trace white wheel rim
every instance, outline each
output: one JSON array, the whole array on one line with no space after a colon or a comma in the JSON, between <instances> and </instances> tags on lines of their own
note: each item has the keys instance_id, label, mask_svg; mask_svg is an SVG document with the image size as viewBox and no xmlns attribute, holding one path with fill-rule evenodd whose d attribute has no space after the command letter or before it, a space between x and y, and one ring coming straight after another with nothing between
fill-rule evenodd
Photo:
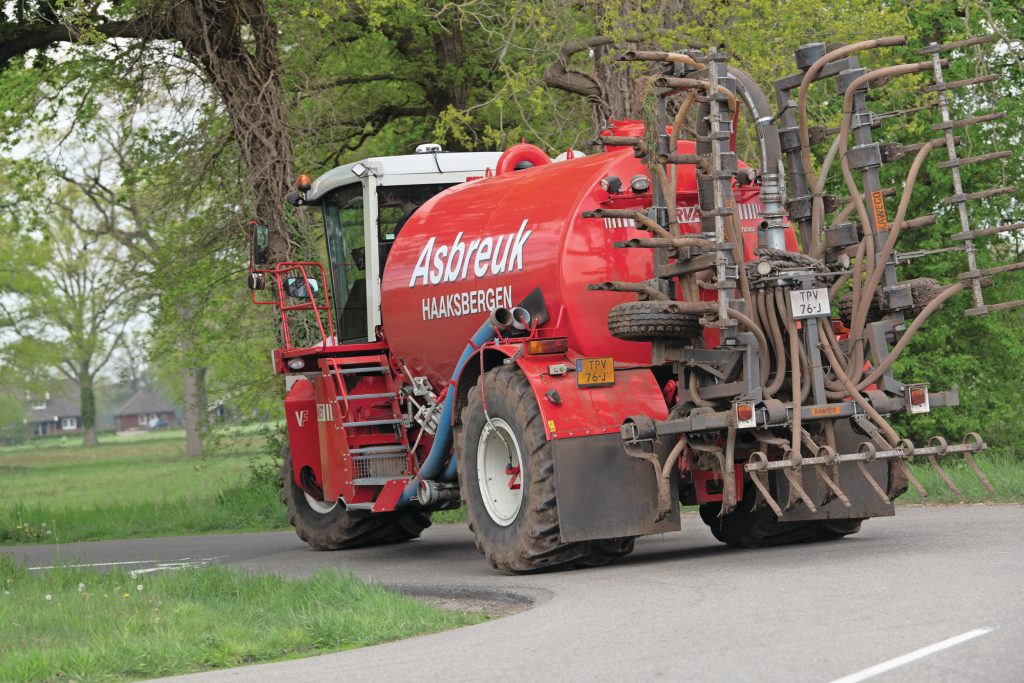
<instances>
[{"instance_id":1,"label":"white wheel rim","mask_svg":"<svg viewBox=\"0 0 1024 683\"><path fill-rule=\"evenodd\" d=\"M478 441L477 458L477 473L480 492L485 507L491 519L500 526L509 526L518 516L523 500L522 477L523 461L519 444L510 425L501 418L491 418L484 426Z\"/></svg>"},{"instance_id":2,"label":"white wheel rim","mask_svg":"<svg viewBox=\"0 0 1024 683\"><path fill-rule=\"evenodd\" d=\"M337 507L337 500L333 503L329 503L317 499L311 496L307 493L303 492L308 505L315 512L322 514L328 514Z\"/></svg>"}]
</instances>

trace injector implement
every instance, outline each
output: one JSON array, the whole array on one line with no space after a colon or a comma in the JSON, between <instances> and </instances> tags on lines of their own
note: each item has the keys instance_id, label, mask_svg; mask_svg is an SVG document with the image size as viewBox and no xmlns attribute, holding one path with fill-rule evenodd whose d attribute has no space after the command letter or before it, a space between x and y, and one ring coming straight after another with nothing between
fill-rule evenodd
<instances>
[{"instance_id":1,"label":"injector implement","mask_svg":"<svg viewBox=\"0 0 1024 683\"><path fill-rule=\"evenodd\" d=\"M893 501L911 486L928 497L907 462L926 462L959 495L941 460L963 459L991 493L992 487L972 456L986 446L980 434L913 444L892 427L891 417L958 406L957 388L938 390L894 376L893 365L931 314L963 291L972 316L1018 308L1024 301L986 302L984 286L1024 264L979 267L975 239L1023 228L1023 223L978 227L970 223L973 203L1017 192L1017 187L978 188L970 185L970 166L1007 158L1009 151L962 158L956 133L1006 115L965 111L954 95L994 76L948 81L949 59L991 37L924 46L918 62L866 70L859 61L864 52L907 43L896 35L847 45L807 44L796 53L797 72L775 81L774 102L722 53L626 51L619 58L642 65L648 121L611 121L599 137L600 154L569 152L555 160L525 142L500 153L448 153L424 144L415 155L367 159L300 183L290 202L322 209L327 267L311 262L268 263L266 230L254 224L249 282L254 301L280 310L283 347L274 351L275 370L286 375L289 446L285 457L283 498L299 535L315 548L334 549L410 540L430 524L430 512L464 504L478 548L497 569L515 572L604 564L630 552L636 536L679 529L679 503L696 504L715 538L731 545L753 547L849 535L867 518L894 514ZM928 80L923 89L936 103L901 113L932 114L934 138L910 146L875 141L893 113L872 113L870 92L905 77ZM906 262L935 252L898 252L900 234L927 228L943 232L966 263L955 283L899 276ZM955 189L930 215L907 216L922 164L936 152ZM810 88L824 81L834 87L843 104L838 129L809 126ZM748 166L735 153L742 115L756 133L756 163ZM881 167L905 157L910 163L898 190L882 187ZM830 144L820 165L812 161L812 145ZM841 179L846 199L826 194Z\"/></svg>"}]
</instances>

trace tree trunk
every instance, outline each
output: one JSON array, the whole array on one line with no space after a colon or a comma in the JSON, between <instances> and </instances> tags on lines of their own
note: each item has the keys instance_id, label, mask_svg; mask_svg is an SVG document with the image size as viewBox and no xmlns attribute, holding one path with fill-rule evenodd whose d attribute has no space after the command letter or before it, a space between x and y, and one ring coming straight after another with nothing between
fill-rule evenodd
<instances>
[{"instance_id":1,"label":"tree trunk","mask_svg":"<svg viewBox=\"0 0 1024 683\"><path fill-rule=\"evenodd\" d=\"M99 445L96 433L96 408L95 403L94 380L91 374L83 374L79 379L80 405L83 428L83 446L89 447Z\"/></svg>"},{"instance_id":2,"label":"tree trunk","mask_svg":"<svg viewBox=\"0 0 1024 683\"><path fill-rule=\"evenodd\" d=\"M206 412L207 402L205 382L206 367L194 367L186 361L183 371L184 420L186 432L186 456L198 458L203 456L202 436L205 432L206 424Z\"/></svg>"},{"instance_id":3,"label":"tree trunk","mask_svg":"<svg viewBox=\"0 0 1024 683\"><path fill-rule=\"evenodd\" d=\"M291 182L293 152L288 129L280 81L281 65L278 53L278 30L263 0L184 0L173 5L171 29L193 59L205 70L223 101L246 166L254 199L256 220L270 227L272 260L289 260L292 251L283 206L284 197ZM243 29L251 32L251 37L243 38Z\"/></svg>"}]
</instances>

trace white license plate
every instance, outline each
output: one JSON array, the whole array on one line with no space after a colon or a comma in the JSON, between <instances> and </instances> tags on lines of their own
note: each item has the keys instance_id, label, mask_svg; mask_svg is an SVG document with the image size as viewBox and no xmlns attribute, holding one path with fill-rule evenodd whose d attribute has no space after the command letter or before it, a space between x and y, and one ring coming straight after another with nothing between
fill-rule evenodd
<instances>
[{"instance_id":1,"label":"white license plate","mask_svg":"<svg viewBox=\"0 0 1024 683\"><path fill-rule=\"evenodd\" d=\"M799 320L831 315L831 310L828 287L800 290L790 290L790 296L793 314L793 319Z\"/></svg>"}]
</instances>

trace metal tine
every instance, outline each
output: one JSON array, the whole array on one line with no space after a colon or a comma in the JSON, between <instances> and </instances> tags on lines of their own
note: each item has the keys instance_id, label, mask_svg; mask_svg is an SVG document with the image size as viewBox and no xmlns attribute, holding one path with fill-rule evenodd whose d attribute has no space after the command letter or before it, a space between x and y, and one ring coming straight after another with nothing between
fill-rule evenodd
<instances>
[{"instance_id":1,"label":"metal tine","mask_svg":"<svg viewBox=\"0 0 1024 683\"><path fill-rule=\"evenodd\" d=\"M960 491L944 469L940 466L936 455L929 455L928 458L931 464L943 480L949 490L958 497L963 497ZM948 446L946 440L940 436L934 436L929 441L929 446L935 446L939 448L939 455L943 454Z\"/></svg>"},{"instance_id":2,"label":"metal tine","mask_svg":"<svg viewBox=\"0 0 1024 683\"><path fill-rule=\"evenodd\" d=\"M832 468L831 466L821 465L815 465L815 471L822 480L831 491L846 507L851 507L851 503L845 493L839 486L837 481L833 480L827 470ZM801 433L803 443L811 450L815 451L816 457L823 457L835 464L837 455L836 450L827 445L818 445L807 431L802 428ZM821 501L821 505L825 505L831 499L826 495L825 499ZM834 471L838 476L838 470Z\"/></svg>"},{"instance_id":3,"label":"metal tine","mask_svg":"<svg viewBox=\"0 0 1024 683\"><path fill-rule=\"evenodd\" d=\"M859 459L856 463L862 475L868 482L872 488L885 503L890 503L889 497L870 473L867 469L866 462ZM876 447L871 442L862 442L858 448L858 452L863 453L867 456L869 462L873 460L873 456L877 451Z\"/></svg>"},{"instance_id":4,"label":"metal tine","mask_svg":"<svg viewBox=\"0 0 1024 683\"><path fill-rule=\"evenodd\" d=\"M792 449L786 448L783 455L783 459L790 461L793 465L782 470L790 485L790 489L787 503L786 510L792 509L796 502L793 496L794 490L801 501L802 500L811 512L816 512L817 508L815 504L810 498L803 487L803 478L800 464L802 457L799 451L795 452Z\"/></svg>"},{"instance_id":5,"label":"metal tine","mask_svg":"<svg viewBox=\"0 0 1024 683\"><path fill-rule=\"evenodd\" d=\"M962 40L944 44L931 44L919 50L919 54L923 55L942 52L971 46L975 45L991 43L994 39L994 35L990 34L980 36L976 36Z\"/></svg>"},{"instance_id":6,"label":"metal tine","mask_svg":"<svg viewBox=\"0 0 1024 683\"><path fill-rule=\"evenodd\" d=\"M953 204L998 196L1005 194L1015 194L1018 190L1017 186L1007 186L1003 187L998 187L971 193L958 194L950 197L946 197L941 200L945 205Z\"/></svg>"},{"instance_id":7,"label":"metal tine","mask_svg":"<svg viewBox=\"0 0 1024 683\"><path fill-rule=\"evenodd\" d=\"M990 495L995 495L994 489L984 473L977 464L970 452L965 452L964 457ZM970 432L965 435L963 442L966 443L973 440L977 445L985 446L980 434L976 432ZM1023 304L1024 302L1017 302Z\"/></svg>"},{"instance_id":8,"label":"metal tine","mask_svg":"<svg viewBox=\"0 0 1024 683\"><path fill-rule=\"evenodd\" d=\"M775 514L779 517L783 516L783 511L771 494L766 484L761 478L765 473L762 472L752 471L751 476L752 481ZM760 462L767 463L768 461L766 454L760 451L755 451L750 458L750 462Z\"/></svg>"},{"instance_id":9,"label":"metal tine","mask_svg":"<svg viewBox=\"0 0 1024 683\"><path fill-rule=\"evenodd\" d=\"M973 308L965 310L965 315L971 316L984 315L991 312L998 311L1012 310L1017 308L1024 307L1024 299L996 304L985 304L980 308Z\"/></svg>"},{"instance_id":10,"label":"metal tine","mask_svg":"<svg viewBox=\"0 0 1024 683\"><path fill-rule=\"evenodd\" d=\"M898 462L902 472L913 486L921 498L925 500L929 498L927 491L913 473L905 460L902 459L897 461ZM905 451L905 458L912 457L916 448L911 440L904 438L896 445Z\"/></svg>"},{"instance_id":11,"label":"metal tine","mask_svg":"<svg viewBox=\"0 0 1024 683\"><path fill-rule=\"evenodd\" d=\"M963 87L997 81L1000 77L999 73L986 75L954 81L939 83L922 87L920 91L924 93L937 92L943 92Z\"/></svg>"},{"instance_id":12,"label":"metal tine","mask_svg":"<svg viewBox=\"0 0 1024 683\"><path fill-rule=\"evenodd\" d=\"M967 233L958 233L951 236L951 239L958 241L973 239L984 236L994 235L1017 230L1024 229L1024 222L1017 222L1004 225L981 229L971 231Z\"/></svg>"},{"instance_id":13,"label":"metal tine","mask_svg":"<svg viewBox=\"0 0 1024 683\"><path fill-rule=\"evenodd\" d=\"M960 167L977 163L993 160L1008 158L1012 156L1012 151L998 151L977 156L960 158L943 162L937 164L937 168L948 169L954 167Z\"/></svg>"},{"instance_id":14,"label":"metal tine","mask_svg":"<svg viewBox=\"0 0 1024 683\"><path fill-rule=\"evenodd\" d=\"M933 131L942 131L959 127L965 127L979 123L1002 119L1006 118L1006 112L998 112L989 114L957 120L946 121L930 125Z\"/></svg>"}]
</instances>

